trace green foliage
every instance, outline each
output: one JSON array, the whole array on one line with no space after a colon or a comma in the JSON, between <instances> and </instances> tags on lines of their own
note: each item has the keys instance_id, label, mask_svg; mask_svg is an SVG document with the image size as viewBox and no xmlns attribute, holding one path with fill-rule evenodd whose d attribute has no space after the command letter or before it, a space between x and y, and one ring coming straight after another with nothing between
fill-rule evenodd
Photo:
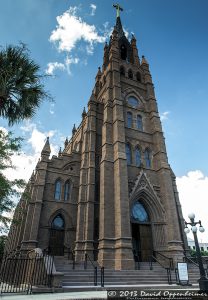
<instances>
[{"instance_id":1,"label":"green foliage","mask_svg":"<svg viewBox=\"0 0 208 300\"><path fill-rule=\"evenodd\" d=\"M190 252L190 253L192 257L196 257L196 250L191 249ZM208 256L208 251L200 251L202 256Z\"/></svg>"},{"instance_id":2,"label":"green foliage","mask_svg":"<svg viewBox=\"0 0 208 300\"><path fill-rule=\"evenodd\" d=\"M1 258L3 255L6 241L7 237L8 236L3 235L1 236L0 237L0 261L1 259Z\"/></svg>"},{"instance_id":3,"label":"green foliage","mask_svg":"<svg viewBox=\"0 0 208 300\"><path fill-rule=\"evenodd\" d=\"M44 90L43 79L47 75L40 75L39 73L40 69L39 65L34 62L29 56L29 52L25 45L21 44L20 46L12 46L10 45L5 48L0 50L0 117L6 118L8 120L8 124L11 125L25 119L31 118L35 114L36 110L44 99L51 99L50 95Z\"/></svg>"},{"instance_id":4,"label":"green foliage","mask_svg":"<svg viewBox=\"0 0 208 300\"><path fill-rule=\"evenodd\" d=\"M14 154L18 154L19 150L20 150L22 138L13 138L11 132L7 132L0 129L0 233L4 228L8 228L11 219L10 215L14 206L13 200L11 199L18 195L19 197L21 189L25 187L25 182L21 179L10 180L5 176L4 172L10 169L14 169L12 162L12 157Z\"/></svg>"}]
</instances>

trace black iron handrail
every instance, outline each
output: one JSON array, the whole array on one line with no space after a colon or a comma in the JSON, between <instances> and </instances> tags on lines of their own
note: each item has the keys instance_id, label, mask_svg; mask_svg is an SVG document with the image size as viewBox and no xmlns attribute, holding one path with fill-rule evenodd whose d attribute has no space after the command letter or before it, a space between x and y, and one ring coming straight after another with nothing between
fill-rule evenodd
<instances>
[{"instance_id":1,"label":"black iron handrail","mask_svg":"<svg viewBox=\"0 0 208 300\"><path fill-rule=\"evenodd\" d=\"M169 268L173 270L174 269L173 258L171 258L158 251L154 251L154 253L159 255L168 260L169 262Z\"/></svg>"},{"instance_id":2,"label":"black iron handrail","mask_svg":"<svg viewBox=\"0 0 208 300\"><path fill-rule=\"evenodd\" d=\"M153 261L159 262L158 263L162 268L166 269L166 265L165 267L154 255L150 255L152 256L149 256L149 260L150 270L153 270L153 264L152 266Z\"/></svg>"},{"instance_id":3,"label":"black iron handrail","mask_svg":"<svg viewBox=\"0 0 208 300\"><path fill-rule=\"evenodd\" d=\"M97 286L98 269L99 267L100 269L100 273L101 283L101 287L104 287L105 282L105 278L104 267L99 265L96 261L97 265L95 265L88 253L85 253L84 269L87 269L87 264L88 260L89 260L94 269L94 285Z\"/></svg>"},{"instance_id":4,"label":"black iron handrail","mask_svg":"<svg viewBox=\"0 0 208 300\"><path fill-rule=\"evenodd\" d=\"M87 265L88 261L88 259L93 267L94 271L94 286L97 286L97 266L95 266L93 262L88 254L89 253L85 253L84 268L85 269L87 269Z\"/></svg>"},{"instance_id":5,"label":"black iron handrail","mask_svg":"<svg viewBox=\"0 0 208 300\"><path fill-rule=\"evenodd\" d=\"M186 261L190 262L197 267L199 267L199 265L191 258L187 256L184 256L183 259L184 262L188 262Z\"/></svg>"},{"instance_id":6,"label":"black iron handrail","mask_svg":"<svg viewBox=\"0 0 208 300\"><path fill-rule=\"evenodd\" d=\"M154 255L150 255L152 256L149 256L149 260L150 270L153 270L153 264L152 266L153 260L157 262L160 266L166 270L168 279L168 284L172 284L171 269L172 268L168 268L161 263Z\"/></svg>"}]
</instances>

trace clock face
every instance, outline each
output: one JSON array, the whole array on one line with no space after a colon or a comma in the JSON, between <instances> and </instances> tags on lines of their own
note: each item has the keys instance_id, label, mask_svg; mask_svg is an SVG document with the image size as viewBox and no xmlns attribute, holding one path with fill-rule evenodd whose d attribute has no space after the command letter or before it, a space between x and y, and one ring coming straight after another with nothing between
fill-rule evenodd
<instances>
[{"instance_id":1,"label":"clock face","mask_svg":"<svg viewBox=\"0 0 208 300\"><path fill-rule=\"evenodd\" d=\"M148 216L146 211L141 203L137 202L136 202L133 207L132 210L132 216L136 221L141 222L147 222L148 220Z\"/></svg>"},{"instance_id":2,"label":"clock face","mask_svg":"<svg viewBox=\"0 0 208 300\"><path fill-rule=\"evenodd\" d=\"M139 106L139 102L135 97L131 96L128 98L128 104L134 107L138 107Z\"/></svg>"}]
</instances>

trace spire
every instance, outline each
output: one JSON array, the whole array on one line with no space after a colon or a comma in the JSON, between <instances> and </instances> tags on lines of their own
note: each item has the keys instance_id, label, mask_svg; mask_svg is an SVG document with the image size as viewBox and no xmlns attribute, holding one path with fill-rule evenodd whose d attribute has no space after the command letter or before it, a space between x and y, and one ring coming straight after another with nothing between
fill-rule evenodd
<instances>
[{"instance_id":1,"label":"spire","mask_svg":"<svg viewBox=\"0 0 208 300\"><path fill-rule=\"evenodd\" d=\"M47 137L47 139L43 148L41 152L41 158L45 157L49 157L51 152L49 140L49 137Z\"/></svg>"},{"instance_id":2,"label":"spire","mask_svg":"<svg viewBox=\"0 0 208 300\"><path fill-rule=\"evenodd\" d=\"M58 155L60 157L62 154L62 148L60 147Z\"/></svg>"},{"instance_id":3,"label":"spire","mask_svg":"<svg viewBox=\"0 0 208 300\"><path fill-rule=\"evenodd\" d=\"M65 147L66 148L68 144L68 139L67 136L64 143Z\"/></svg>"},{"instance_id":4,"label":"spire","mask_svg":"<svg viewBox=\"0 0 208 300\"><path fill-rule=\"evenodd\" d=\"M85 108L85 106L82 113L82 118L84 119L87 114Z\"/></svg>"},{"instance_id":5,"label":"spire","mask_svg":"<svg viewBox=\"0 0 208 300\"><path fill-rule=\"evenodd\" d=\"M73 136L75 134L77 130L75 124L74 125L72 131Z\"/></svg>"},{"instance_id":6,"label":"spire","mask_svg":"<svg viewBox=\"0 0 208 300\"><path fill-rule=\"evenodd\" d=\"M118 38L122 38L120 37L125 36L125 34L123 30L121 21L120 16L120 11L123 11L123 8L118 4L114 4L113 7L116 8L116 23L115 28L118 34Z\"/></svg>"},{"instance_id":7,"label":"spire","mask_svg":"<svg viewBox=\"0 0 208 300\"><path fill-rule=\"evenodd\" d=\"M141 64L143 65L144 64L149 65L144 55L142 56L142 60Z\"/></svg>"}]
</instances>

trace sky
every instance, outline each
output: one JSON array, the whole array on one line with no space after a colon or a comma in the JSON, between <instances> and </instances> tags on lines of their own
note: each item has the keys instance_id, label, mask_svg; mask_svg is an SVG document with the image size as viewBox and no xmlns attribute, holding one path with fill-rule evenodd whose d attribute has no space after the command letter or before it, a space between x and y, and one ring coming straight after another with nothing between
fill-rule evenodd
<instances>
[{"instance_id":1,"label":"sky","mask_svg":"<svg viewBox=\"0 0 208 300\"><path fill-rule=\"evenodd\" d=\"M149 63L154 85L166 143L169 162L175 174L184 216L187 220L188 213L194 211L197 219L201 219L206 230L204 234L199 236L200 240L208 241L208 157L207 153L208 143L207 135L208 125L208 55L208 20L207 16L208 6L208 0L121 0L120 4L124 10L121 14L122 24L129 38L133 32L137 40L137 45L140 57L144 54ZM42 74L48 74L52 75L44 81L46 90L54 97L54 103L44 102L33 119L8 128L6 120L0 119L0 126L10 130L17 136L21 135L24 139L21 155L14 157L14 163L18 168L7 176L28 179L37 162L46 137L50 137L52 154L56 154L67 136L70 138L73 124L79 125L81 121L81 114L90 97L98 67L102 65L104 42L108 40L115 22L116 13L112 6L113 2L108 0L85 1L55 0L0 0L0 45L4 47L10 44L16 45L21 42L25 43L30 51L30 56L40 65Z\"/></svg>"}]
</instances>

